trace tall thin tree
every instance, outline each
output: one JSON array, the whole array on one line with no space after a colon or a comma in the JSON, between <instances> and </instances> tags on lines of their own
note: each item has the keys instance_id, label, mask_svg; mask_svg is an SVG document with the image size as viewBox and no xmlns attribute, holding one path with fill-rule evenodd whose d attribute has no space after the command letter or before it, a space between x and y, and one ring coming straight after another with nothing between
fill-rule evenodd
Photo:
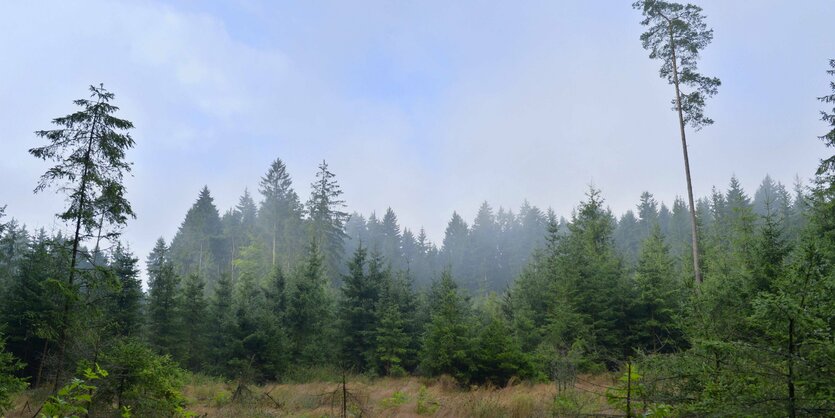
<instances>
[{"instance_id":1,"label":"tall thin tree","mask_svg":"<svg viewBox=\"0 0 835 418\"><path fill-rule=\"evenodd\" d=\"M701 284L702 278L700 269L696 213L685 130L687 124L698 131L704 126L712 124L713 120L704 115L705 99L716 94L721 83L718 78L705 76L699 73L697 67L699 52L711 42L713 37L713 30L707 28L701 8L691 4L686 5L658 0L641 0L633 4L634 8L642 11L644 18L641 24L649 29L641 35L642 46L650 52L649 58L662 60L659 75L675 87L673 108L678 114L689 202L691 222L692 247L695 281ZM690 93L682 93L682 87L693 88Z\"/></svg>"},{"instance_id":2,"label":"tall thin tree","mask_svg":"<svg viewBox=\"0 0 835 418\"><path fill-rule=\"evenodd\" d=\"M36 135L47 140L47 145L29 150L30 154L40 159L56 161L57 165L47 170L41 177L34 192L40 192L50 187L67 194L68 207L57 215L62 221L73 223L72 248L66 286L67 292L59 325L58 356L55 384L56 391L65 366L66 349L71 315L75 298L78 260L82 242L100 232L103 227L107 227L104 238L115 239L129 218L136 217L126 196L122 178L131 171L131 163L125 161L125 152L135 145L128 131L134 127L130 121L118 118L112 115L120 109L110 103L115 96L101 85L90 86L91 98L75 100L74 104L82 109L63 117L56 118L52 122L59 129L38 131Z\"/></svg>"}]
</instances>

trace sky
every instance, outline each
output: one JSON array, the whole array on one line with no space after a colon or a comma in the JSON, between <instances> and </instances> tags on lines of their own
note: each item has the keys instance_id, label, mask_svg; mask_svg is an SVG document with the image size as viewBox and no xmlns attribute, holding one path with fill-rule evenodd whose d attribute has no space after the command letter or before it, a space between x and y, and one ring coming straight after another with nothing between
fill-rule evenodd
<instances>
[{"instance_id":1,"label":"sky","mask_svg":"<svg viewBox=\"0 0 835 418\"><path fill-rule=\"evenodd\" d=\"M203 186L207 184L221 213L234 205L246 187L253 193L272 159L284 160L304 201L320 161L326 160L342 187L349 210L367 214L393 208L403 227L424 228L437 244L454 209L471 221L481 202L516 210L524 200L568 217L592 183L617 215L635 206L643 190L668 203L686 192L676 114L671 111L672 87L658 77L659 63L649 59L639 42L641 15L626 1L569 2L427 1L288 2L265 0L209 1L82 0L73 2L0 0L0 205L8 205L6 213L31 227L67 230L53 215L64 208L64 199L52 192L32 194L38 178L49 166L26 152L42 143L32 132L50 128L52 119L75 111L72 100L86 97L88 85L101 83L115 94L120 117L134 121L136 146L127 155L134 164L126 189L137 216L124 230L124 239L143 260L159 236L171 239ZM783 1L697 0L715 33L700 62L702 72L723 80L717 96L708 102L706 112L717 123L698 132L687 131L696 196L708 194L714 185L723 189L734 174L751 195L766 173L790 186L796 177L810 179L820 158L830 153L816 137L826 132L816 98L828 93L828 59L835 58L835 39L829 29L835 17L835 3L827 0Z\"/></svg>"}]
</instances>

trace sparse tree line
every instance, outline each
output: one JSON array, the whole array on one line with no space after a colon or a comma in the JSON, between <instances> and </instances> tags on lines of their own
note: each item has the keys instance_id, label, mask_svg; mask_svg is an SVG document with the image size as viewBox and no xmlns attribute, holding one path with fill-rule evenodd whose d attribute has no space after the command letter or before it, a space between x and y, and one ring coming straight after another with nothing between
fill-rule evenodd
<instances>
[{"instance_id":1,"label":"sparse tree line","mask_svg":"<svg viewBox=\"0 0 835 418\"><path fill-rule=\"evenodd\" d=\"M35 191L55 189L67 195L67 207L58 216L70 226L69 232L30 231L13 219L0 221L0 412L10 406L10 395L28 386L48 389L52 395L40 408L44 416L101 415L187 415L181 388L188 371L247 382L325 379L343 371L379 376L450 375L462 385L505 385L511 378L560 381L571 375L628 369L626 380L645 414L790 416L835 414L835 156L822 161L812 185L791 190L767 177L751 198L733 177L726 191L714 190L709 197L677 199L670 208L644 192L635 210L616 218L593 187L568 219L524 203L517 213L483 204L471 225L454 212L439 248L424 233L401 227L391 208L380 217L346 213L340 185L324 160L319 166L309 199L302 202L282 161L276 158L258 184L258 201L246 190L236 206L220 215L207 187L201 191L170 244L161 238L146 259L147 290L141 284L139 259L120 238L120 230L134 215L122 184L131 167L125 154L133 145L130 121L117 118L112 93L92 85L90 99L76 100L79 111L53 121L57 129L36 132L47 144L29 151L33 156L57 164L44 174ZM703 114L704 99L715 94L719 81L695 73L698 53L713 37L701 21L700 8L657 1L638 2L650 29L642 39L652 58L662 59L661 75L676 86L674 108L679 115L686 162L685 124L697 128L711 123ZM820 138L835 147L835 109L821 113L831 130ZM834 94L819 98L826 105L835 104Z\"/></svg>"}]
</instances>

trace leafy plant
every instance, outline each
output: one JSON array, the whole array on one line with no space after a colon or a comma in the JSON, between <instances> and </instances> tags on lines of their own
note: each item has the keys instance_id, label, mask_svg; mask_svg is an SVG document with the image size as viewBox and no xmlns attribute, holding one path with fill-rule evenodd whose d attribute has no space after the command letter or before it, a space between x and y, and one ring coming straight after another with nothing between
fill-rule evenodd
<instances>
[{"instance_id":1,"label":"leafy plant","mask_svg":"<svg viewBox=\"0 0 835 418\"><path fill-rule=\"evenodd\" d=\"M71 417L73 418L86 415L92 402L92 398L97 389L91 382L105 378L109 375L108 372L100 368L98 364L93 365L95 366L85 368L82 372L83 378L74 378L67 384L59 389L58 393L52 396L46 401L41 410L42 417L55 418Z\"/></svg>"}]
</instances>

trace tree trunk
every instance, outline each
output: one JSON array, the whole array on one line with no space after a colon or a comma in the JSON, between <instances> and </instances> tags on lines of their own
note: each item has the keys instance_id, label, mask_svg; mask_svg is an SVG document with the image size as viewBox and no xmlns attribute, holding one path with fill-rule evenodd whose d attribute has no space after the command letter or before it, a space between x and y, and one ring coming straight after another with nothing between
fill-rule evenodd
<instances>
[{"instance_id":1,"label":"tree trunk","mask_svg":"<svg viewBox=\"0 0 835 418\"><path fill-rule=\"evenodd\" d=\"M86 198L87 177L89 169L95 131L98 115L93 120L90 130L87 149L85 153L84 162L84 166L79 187L79 203L77 209L75 230L74 234L70 268L67 285L71 291L74 281L77 264L77 256L81 238L82 214L85 208ZM61 329L59 333L58 346L58 362L53 389L53 393L57 393L60 385L61 376L64 371L66 351L68 321L72 303L71 296L65 298L60 325Z\"/></svg>"},{"instance_id":2,"label":"tree trunk","mask_svg":"<svg viewBox=\"0 0 835 418\"><path fill-rule=\"evenodd\" d=\"M675 50L675 43L673 34L672 21L669 25L670 39L670 46L672 54L672 58L673 77L676 95L675 99L676 103L676 108L679 118L679 123L686 177L691 223L692 247L692 252L695 280L697 285L702 284L702 278L700 268L697 229L696 209L694 200L685 130L685 124L681 102L681 96L679 84L679 80Z\"/></svg>"},{"instance_id":3,"label":"tree trunk","mask_svg":"<svg viewBox=\"0 0 835 418\"><path fill-rule=\"evenodd\" d=\"M278 214L274 213L273 226L272 249L272 267L275 267L276 263L276 252L277 230L277 215Z\"/></svg>"},{"instance_id":4,"label":"tree trunk","mask_svg":"<svg viewBox=\"0 0 835 418\"><path fill-rule=\"evenodd\" d=\"M787 377L788 403L787 410L789 418L796 418L796 412L795 386L794 381L794 355L795 350L794 335L794 319L789 319L788 326L788 341L787 366L788 370Z\"/></svg>"},{"instance_id":5,"label":"tree trunk","mask_svg":"<svg viewBox=\"0 0 835 418\"><path fill-rule=\"evenodd\" d=\"M34 387L39 389L40 385L41 379L44 366L48 353L48 344L49 340L44 338L44 344L39 364Z\"/></svg>"},{"instance_id":6,"label":"tree trunk","mask_svg":"<svg viewBox=\"0 0 835 418\"><path fill-rule=\"evenodd\" d=\"M633 414L632 415L631 400L631 373L632 369L631 366L631 362L627 362L627 381L626 404L626 418L632 418Z\"/></svg>"}]
</instances>

